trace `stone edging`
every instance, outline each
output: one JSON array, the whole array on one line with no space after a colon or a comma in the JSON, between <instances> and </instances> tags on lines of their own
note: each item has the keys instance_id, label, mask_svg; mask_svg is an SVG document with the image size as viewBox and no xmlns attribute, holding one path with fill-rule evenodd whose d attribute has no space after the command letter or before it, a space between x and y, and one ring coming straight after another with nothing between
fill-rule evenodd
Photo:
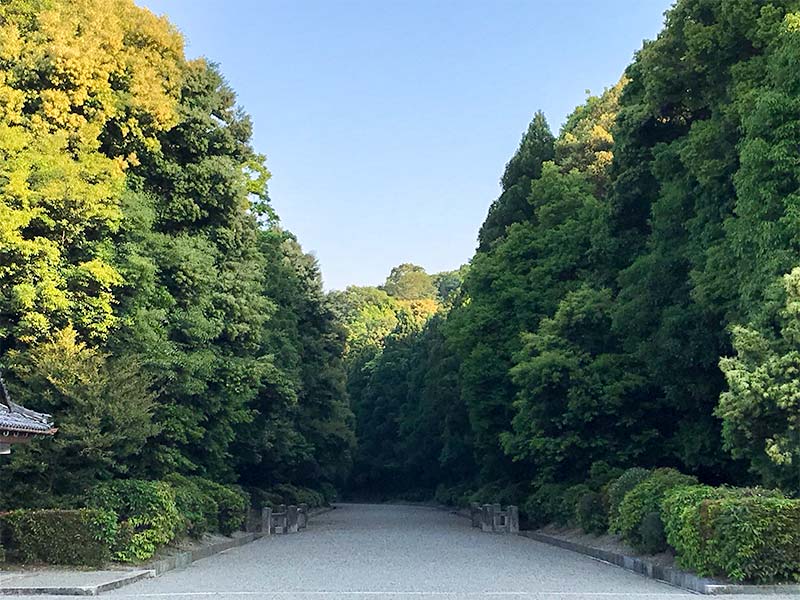
<instances>
[{"instance_id":1,"label":"stone edging","mask_svg":"<svg viewBox=\"0 0 800 600\"><path fill-rule=\"evenodd\" d=\"M800 594L800 585L789 584L783 585L757 585L735 584L698 576L672 567L661 566L647 560L600 549L533 531L523 531L519 535L541 542L579 553L665 583L702 594L714 595L719 594Z\"/></svg>"},{"instance_id":2,"label":"stone edging","mask_svg":"<svg viewBox=\"0 0 800 600\"><path fill-rule=\"evenodd\" d=\"M101 593L119 588L155 576L151 570L140 570L138 571L120 571L120 576L104 583L88 586L71 586L59 587L55 586L37 587L6 587L0 588L0 596L60 595L69 596L95 596Z\"/></svg>"},{"instance_id":3,"label":"stone edging","mask_svg":"<svg viewBox=\"0 0 800 600\"><path fill-rule=\"evenodd\" d=\"M243 533L236 537L188 551L178 552L172 556L145 563L140 570L132 571L120 571L120 576L110 581L92 586L46 587L20 587L16 588L8 587L0 588L0 595L53 595L76 596L95 596L101 593L122 587L145 579L157 577L169 571L185 567L194 562L206 558L233 548L245 545L266 536L260 533ZM334 510L336 506L329 506L310 511L309 517L318 516Z\"/></svg>"}]
</instances>

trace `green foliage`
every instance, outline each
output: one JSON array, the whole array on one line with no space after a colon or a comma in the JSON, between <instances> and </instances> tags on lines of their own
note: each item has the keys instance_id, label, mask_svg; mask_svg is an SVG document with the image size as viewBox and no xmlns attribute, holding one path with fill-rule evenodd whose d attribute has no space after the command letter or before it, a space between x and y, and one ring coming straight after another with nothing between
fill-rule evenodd
<instances>
[{"instance_id":1,"label":"green foliage","mask_svg":"<svg viewBox=\"0 0 800 600\"><path fill-rule=\"evenodd\" d=\"M754 470L769 484L779 484L796 491L800 491L800 384L797 375L800 364L800 267L783 277L785 300L775 319L780 323L780 333L776 336L766 335L753 328L737 327L733 329L733 342L737 356L722 359L720 365L728 385L728 390L721 395L716 414L723 419L723 433L726 445L736 457L746 459Z\"/></svg>"},{"instance_id":2,"label":"green foliage","mask_svg":"<svg viewBox=\"0 0 800 600\"><path fill-rule=\"evenodd\" d=\"M667 550L667 542L664 529L664 524L660 512L657 510L646 513L640 522L637 533L639 541L638 548L646 554L657 554Z\"/></svg>"},{"instance_id":3,"label":"green foliage","mask_svg":"<svg viewBox=\"0 0 800 600\"><path fill-rule=\"evenodd\" d=\"M250 503L249 497L242 489L231 486L227 486L199 477L190 477L190 481L194 483L201 492L212 499L217 508L217 514L212 522L210 515L206 517L211 522L215 523L221 533L229 535L241 528L245 521Z\"/></svg>"},{"instance_id":4,"label":"green foliage","mask_svg":"<svg viewBox=\"0 0 800 600\"><path fill-rule=\"evenodd\" d=\"M784 499L782 493L777 490L766 490L758 488L737 488L697 485L676 487L666 493L661 506L661 510L668 542L676 551L678 564L704 575L727 574L720 567L718 558L713 548L715 531L710 527L709 514L709 506L716 501L726 499L738 500L747 498L768 499Z\"/></svg>"},{"instance_id":5,"label":"green foliage","mask_svg":"<svg viewBox=\"0 0 800 600\"><path fill-rule=\"evenodd\" d=\"M607 531L608 525L608 515L607 500L601 493L591 491L583 494L579 499L576 508L576 523L584 532L599 535L603 534Z\"/></svg>"},{"instance_id":6,"label":"green foliage","mask_svg":"<svg viewBox=\"0 0 800 600\"><path fill-rule=\"evenodd\" d=\"M280 504L292 505L307 504L312 508L322 506L326 504L326 500L322 493L306 488L299 487L288 484L280 484L269 491L280 498Z\"/></svg>"},{"instance_id":7,"label":"green foliage","mask_svg":"<svg viewBox=\"0 0 800 600\"><path fill-rule=\"evenodd\" d=\"M190 478L177 474L170 474L163 479L174 489L176 507L184 522L183 530L192 537L201 538L206 531L217 530L219 526L218 520L219 508L217 503L211 495L203 491L197 483Z\"/></svg>"},{"instance_id":8,"label":"green foliage","mask_svg":"<svg viewBox=\"0 0 800 600\"><path fill-rule=\"evenodd\" d=\"M576 484L565 489L562 495L562 508L559 512L555 522L560 525L565 526L574 526L579 524L577 521L577 514L578 506L582 498L592 490L585 484Z\"/></svg>"},{"instance_id":9,"label":"green foliage","mask_svg":"<svg viewBox=\"0 0 800 600\"><path fill-rule=\"evenodd\" d=\"M101 567L111 559L111 548L118 534L117 516L111 511L92 509L74 510L17 510L0 515L0 537L8 551L8 558L20 562Z\"/></svg>"},{"instance_id":10,"label":"green foliage","mask_svg":"<svg viewBox=\"0 0 800 600\"><path fill-rule=\"evenodd\" d=\"M644 541L641 535L640 528L646 516L651 513L660 511L661 503L668 491L674 487L691 485L697 482L696 478L681 473L673 469L665 468L655 470L645 479L627 492L618 507L618 511L611 523L612 530L619 532L626 540L638 549L644 550Z\"/></svg>"},{"instance_id":11,"label":"green foliage","mask_svg":"<svg viewBox=\"0 0 800 600\"><path fill-rule=\"evenodd\" d=\"M316 260L303 252L294 237L280 228L267 194L268 169L250 144L253 127L218 69L204 60L187 61L181 36L169 22L127 0L47 1L11 0L0 5L0 324L0 362L11 366L10 383L15 397L31 407L52 413L60 431L53 440L38 440L15 452L0 478L0 502L4 507L76 505L89 486L112 479L197 474L216 481L268 486L289 481L306 486L339 485L348 477L354 445L353 424L345 386L344 335L325 297ZM209 526L199 515L211 511L184 480L177 491L194 536Z\"/></svg>"},{"instance_id":12,"label":"green foliage","mask_svg":"<svg viewBox=\"0 0 800 600\"><path fill-rule=\"evenodd\" d=\"M147 560L162 546L173 540L183 527L183 520L176 506L175 492L169 484L162 482L135 480L120 480L97 485L88 495L88 502L92 507L112 512L118 516L119 528L113 547L113 559L125 562L133 562Z\"/></svg>"},{"instance_id":13,"label":"green foliage","mask_svg":"<svg viewBox=\"0 0 800 600\"><path fill-rule=\"evenodd\" d=\"M99 481L127 474L148 440L159 431L152 421L155 395L151 390L153 380L141 370L140 362L135 356L122 359L109 357L77 340L75 330L69 327L54 334L52 341L36 345L26 353L16 352L12 354L10 387L17 401L53 414L60 432L53 438L21 447L14 452L0 474L0 500L6 506L49 507L61 496L77 500Z\"/></svg>"},{"instance_id":14,"label":"green foliage","mask_svg":"<svg viewBox=\"0 0 800 600\"><path fill-rule=\"evenodd\" d=\"M632 467L624 472L616 479L610 482L607 489L609 510L609 519L612 531L616 530L613 524L617 521L619 514L619 508L623 501L626 494L639 484L649 477L650 471L640 467Z\"/></svg>"},{"instance_id":15,"label":"green foliage","mask_svg":"<svg viewBox=\"0 0 800 600\"><path fill-rule=\"evenodd\" d=\"M546 483L537 487L533 493L528 496L520 508L522 513L526 519L534 528L552 523L566 524L572 518L573 514L562 500L568 486L561 484Z\"/></svg>"},{"instance_id":16,"label":"green foliage","mask_svg":"<svg viewBox=\"0 0 800 600\"><path fill-rule=\"evenodd\" d=\"M404 263L393 268L382 288L389 296L404 300L416 300L426 298L433 298L437 296L437 289L434 285L434 280L422 267L408 263Z\"/></svg>"},{"instance_id":17,"label":"green foliage","mask_svg":"<svg viewBox=\"0 0 800 600\"><path fill-rule=\"evenodd\" d=\"M708 503L703 529L711 532L708 544L708 550L718 571L736 580L751 581L757 583L769 583L777 581L800 581L800 500L754 497L726 498Z\"/></svg>"}]
</instances>

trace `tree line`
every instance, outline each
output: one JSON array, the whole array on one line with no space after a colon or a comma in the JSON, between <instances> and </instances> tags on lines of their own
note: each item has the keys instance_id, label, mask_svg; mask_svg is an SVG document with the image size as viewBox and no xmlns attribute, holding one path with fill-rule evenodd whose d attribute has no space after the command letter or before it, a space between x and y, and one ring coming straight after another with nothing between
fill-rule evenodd
<instances>
[{"instance_id":1,"label":"tree line","mask_svg":"<svg viewBox=\"0 0 800 600\"><path fill-rule=\"evenodd\" d=\"M800 4L795 0L679 0L666 15L663 31L639 50L619 82L575 109L555 136L541 111L536 114L503 172L499 197L490 205L471 263L449 277L446 297L434 295L435 280L413 285L415 302L435 298L435 310L424 320L409 318L407 305L398 307L397 285L389 280L382 288L350 289L333 297L348 334L348 386L360 440L351 488L362 495L428 498L438 489L439 499L519 500L550 484L584 483L601 472L628 467L673 467L709 483L762 484L800 492L800 336L800 248L797 205L800 194L800 73L794 66L800 54Z\"/></svg>"},{"instance_id":2,"label":"tree line","mask_svg":"<svg viewBox=\"0 0 800 600\"><path fill-rule=\"evenodd\" d=\"M17 448L0 469L0 508L80 504L88 489L100 481L135 478L158 479L177 473L265 489L283 483L319 488L341 484L349 472L354 445L353 418L347 399L342 354L346 336L323 292L318 264L281 225L268 199L266 162L250 145L252 125L216 66L204 60L186 60L183 38L170 23L127 0L11 0L0 4L0 359L15 401L54 415L60 433L52 440Z\"/></svg>"}]
</instances>

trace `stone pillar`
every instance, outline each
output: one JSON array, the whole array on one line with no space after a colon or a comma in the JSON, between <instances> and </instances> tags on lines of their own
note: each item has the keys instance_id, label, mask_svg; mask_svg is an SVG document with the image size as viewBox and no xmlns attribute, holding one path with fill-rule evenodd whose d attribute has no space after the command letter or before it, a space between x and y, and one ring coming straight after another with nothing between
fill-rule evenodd
<instances>
[{"instance_id":1,"label":"stone pillar","mask_svg":"<svg viewBox=\"0 0 800 600\"><path fill-rule=\"evenodd\" d=\"M297 533L299 529L298 528L298 507L294 505L289 505L287 509L287 533Z\"/></svg>"},{"instance_id":2,"label":"stone pillar","mask_svg":"<svg viewBox=\"0 0 800 600\"><path fill-rule=\"evenodd\" d=\"M272 531L272 507L263 507L261 517L261 531L263 535L271 535Z\"/></svg>"},{"instance_id":3,"label":"stone pillar","mask_svg":"<svg viewBox=\"0 0 800 600\"><path fill-rule=\"evenodd\" d=\"M502 527L501 523L502 519L502 509L500 503L496 503L492 505L492 532L502 532Z\"/></svg>"},{"instance_id":4,"label":"stone pillar","mask_svg":"<svg viewBox=\"0 0 800 600\"><path fill-rule=\"evenodd\" d=\"M479 527L480 525L481 510L480 505L476 502L471 502L470 505L470 513L471 523L472 527Z\"/></svg>"},{"instance_id":5,"label":"stone pillar","mask_svg":"<svg viewBox=\"0 0 800 600\"><path fill-rule=\"evenodd\" d=\"M492 532L493 528L494 518L494 509L493 505L488 504L484 504L482 508L481 521L481 528L483 532Z\"/></svg>"},{"instance_id":6,"label":"stone pillar","mask_svg":"<svg viewBox=\"0 0 800 600\"><path fill-rule=\"evenodd\" d=\"M285 504L282 504L277 507L276 521L275 526L276 533L280 533L283 534L287 533L287 509Z\"/></svg>"},{"instance_id":7,"label":"stone pillar","mask_svg":"<svg viewBox=\"0 0 800 600\"><path fill-rule=\"evenodd\" d=\"M307 503L303 503L299 505L298 515L298 526L300 530L307 528L308 522L308 512L309 508Z\"/></svg>"},{"instance_id":8,"label":"stone pillar","mask_svg":"<svg viewBox=\"0 0 800 600\"><path fill-rule=\"evenodd\" d=\"M509 505L507 511L508 515L507 520L507 529L508 533L515 534L519 534L519 514L518 507L513 505Z\"/></svg>"}]
</instances>

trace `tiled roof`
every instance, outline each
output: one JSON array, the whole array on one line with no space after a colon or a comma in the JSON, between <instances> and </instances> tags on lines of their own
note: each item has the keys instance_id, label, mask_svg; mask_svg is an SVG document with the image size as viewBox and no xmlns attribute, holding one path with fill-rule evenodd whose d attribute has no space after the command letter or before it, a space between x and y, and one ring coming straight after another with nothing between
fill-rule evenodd
<instances>
[{"instance_id":1,"label":"tiled roof","mask_svg":"<svg viewBox=\"0 0 800 600\"><path fill-rule=\"evenodd\" d=\"M16 434L51 435L56 432L50 415L33 411L25 408L12 402L1 376L0 377L0 443L3 435Z\"/></svg>"}]
</instances>

